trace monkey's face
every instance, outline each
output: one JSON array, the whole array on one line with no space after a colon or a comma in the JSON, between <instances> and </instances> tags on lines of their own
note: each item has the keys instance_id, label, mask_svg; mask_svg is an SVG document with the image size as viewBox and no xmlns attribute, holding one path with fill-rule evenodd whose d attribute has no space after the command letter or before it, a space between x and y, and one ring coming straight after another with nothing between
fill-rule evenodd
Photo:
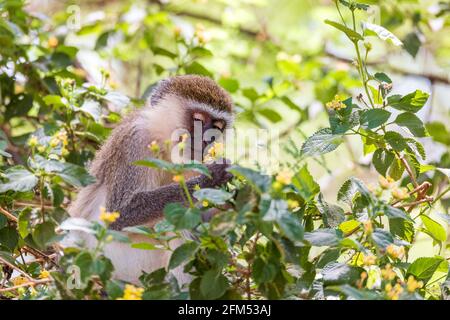
<instances>
[{"instance_id":1,"label":"monkey's face","mask_svg":"<svg viewBox=\"0 0 450 320\"><path fill-rule=\"evenodd\" d=\"M206 151L211 144L221 139L224 131L227 125L225 120L217 117L203 110L193 110L189 113L188 111L187 128L190 133L191 159L193 160L202 161Z\"/></svg>"}]
</instances>

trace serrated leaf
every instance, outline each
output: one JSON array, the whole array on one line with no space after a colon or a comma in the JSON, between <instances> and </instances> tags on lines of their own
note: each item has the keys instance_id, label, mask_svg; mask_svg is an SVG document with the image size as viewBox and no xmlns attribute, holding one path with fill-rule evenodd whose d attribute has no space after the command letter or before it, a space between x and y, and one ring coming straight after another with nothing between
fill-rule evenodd
<instances>
[{"instance_id":1,"label":"serrated leaf","mask_svg":"<svg viewBox=\"0 0 450 320\"><path fill-rule=\"evenodd\" d=\"M343 234L340 230L332 229L319 229L312 232L306 232L304 235L304 239L310 242L314 246L337 246L343 238Z\"/></svg>"},{"instance_id":2,"label":"serrated leaf","mask_svg":"<svg viewBox=\"0 0 450 320\"><path fill-rule=\"evenodd\" d=\"M21 166L16 166L7 169L4 173L4 177L9 181L0 184L0 194L10 190L18 192L23 192L32 190L36 185L39 179L31 172Z\"/></svg>"},{"instance_id":3,"label":"serrated leaf","mask_svg":"<svg viewBox=\"0 0 450 320\"><path fill-rule=\"evenodd\" d=\"M406 111L415 113L419 111L425 104L428 100L429 94L424 92L420 90L417 90L405 96L398 95L388 96L388 105L398 110Z\"/></svg>"},{"instance_id":4,"label":"serrated leaf","mask_svg":"<svg viewBox=\"0 0 450 320\"><path fill-rule=\"evenodd\" d=\"M428 216L424 215L421 215L420 217L426 229L432 237L434 239L439 242L445 242L447 238L447 234L443 226Z\"/></svg>"},{"instance_id":5,"label":"serrated leaf","mask_svg":"<svg viewBox=\"0 0 450 320\"><path fill-rule=\"evenodd\" d=\"M168 268L173 269L177 267L194 255L198 248L198 243L197 243L193 241L189 241L185 243L176 248L172 254L170 259Z\"/></svg>"},{"instance_id":6,"label":"serrated leaf","mask_svg":"<svg viewBox=\"0 0 450 320\"><path fill-rule=\"evenodd\" d=\"M301 148L301 152L303 156L315 156L325 154L330 152L336 149L343 141L342 135L337 135L333 134L331 128L325 128L318 131L308 138L303 144Z\"/></svg>"},{"instance_id":7,"label":"serrated leaf","mask_svg":"<svg viewBox=\"0 0 450 320\"><path fill-rule=\"evenodd\" d=\"M405 139L402 135L396 132L392 131L388 131L384 136L385 139L394 150L399 151L403 151L407 146Z\"/></svg>"},{"instance_id":8,"label":"serrated leaf","mask_svg":"<svg viewBox=\"0 0 450 320\"><path fill-rule=\"evenodd\" d=\"M394 122L400 126L405 127L407 127L412 134L417 137L424 137L427 135L426 132L425 127L422 121L414 114L410 112L405 112L399 115L398 115Z\"/></svg>"},{"instance_id":9,"label":"serrated leaf","mask_svg":"<svg viewBox=\"0 0 450 320\"><path fill-rule=\"evenodd\" d=\"M292 179L292 183L297 190L300 195L307 202L313 199L316 194L320 191L320 187L314 180L311 174L309 173L307 165L304 165L295 175Z\"/></svg>"},{"instance_id":10,"label":"serrated leaf","mask_svg":"<svg viewBox=\"0 0 450 320\"><path fill-rule=\"evenodd\" d=\"M363 128L368 129L372 129L378 127L386 122L389 118L391 114L391 113L383 109L368 109L370 110L365 110L361 113L360 118L360 123Z\"/></svg>"},{"instance_id":11,"label":"serrated leaf","mask_svg":"<svg viewBox=\"0 0 450 320\"><path fill-rule=\"evenodd\" d=\"M443 261L446 261L441 257L420 257L413 262L407 269L407 276L412 275L416 278L423 281L427 282L433 275Z\"/></svg>"},{"instance_id":12,"label":"serrated leaf","mask_svg":"<svg viewBox=\"0 0 450 320\"><path fill-rule=\"evenodd\" d=\"M383 149L377 149L374 153L372 158L372 162L375 168L382 176L386 176L386 173L389 167L392 163L395 158L395 155L390 151L386 149L382 148Z\"/></svg>"}]
</instances>

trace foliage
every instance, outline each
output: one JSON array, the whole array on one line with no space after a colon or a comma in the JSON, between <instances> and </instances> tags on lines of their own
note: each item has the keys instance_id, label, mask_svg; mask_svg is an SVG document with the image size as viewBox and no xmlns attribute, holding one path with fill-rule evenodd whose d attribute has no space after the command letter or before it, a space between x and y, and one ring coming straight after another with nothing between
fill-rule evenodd
<instances>
[{"instance_id":1,"label":"foliage","mask_svg":"<svg viewBox=\"0 0 450 320\"><path fill-rule=\"evenodd\" d=\"M322 59L327 52L313 52L301 62L270 39L253 45L277 52L276 66L262 70L275 75L247 86L237 73L219 75L211 61L220 50L211 45L204 27L198 25L190 36L173 21L170 7L159 4L149 5L140 19L127 19L134 6L121 6L117 25L98 20L82 26L77 35L96 35L95 51L137 67L137 84L133 99L115 90L116 85L109 71L102 69L100 84L93 84L92 75L80 66L76 46L65 45L71 33L61 27L69 13L56 13L50 32L46 21L26 11L22 0L0 2L0 85L0 155L2 159L0 175L0 296L7 298L34 299L328 299L442 299L447 297L450 283L447 254L447 227L440 222L450 223L450 215L437 211L447 207L445 196L448 191L448 150L438 161L425 163L426 153L421 138L429 137L448 148L449 142L445 124L438 121L424 123L418 115L429 99L429 93L418 89L406 94L393 94L394 79L376 66L370 66L369 53L376 51L372 42L383 48L380 40L416 56L424 31L420 26L428 17L415 17L414 29L401 40L385 27L362 20L370 6L352 1L335 1L340 22L327 18L321 28L335 28L353 48L356 58L352 64L355 70L333 70ZM157 80L170 75L189 73L213 77L232 94L237 104L239 120L249 126L273 126L294 114L297 120L285 135L294 134L299 126L309 120L309 108L299 104L296 95L303 83L312 82L316 100L324 104L328 125L305 138L302 143L287 142L286 151L291 157L276 174L237 163L228 169L235 178L221 189L201 189L190 194L183 178L176 180L184 190L189 205L169 204L164 209L165 219L152 228L136 226L125 231L158 240L160 244L132 243L132 247L144 250L172 250L169 266L141 276L141 287L137 288L111 277L114 267L102 250L111 241L130 242L126 235L107 228L116 216L105 211L102 223L69 218L66 209L78 189L95 181L86 169L96 150L128 110L142 105ZM379 175L378 186L367 185L358 177L349 177L335 193L338 204L330 203L310 168L313 162L325 166L324 155L338 152L355 136L365 155L371 155L371 165ZM66 248L63 253L58 243L69 230L93 234L98 241L96 248ZM180 178L183 172L193 170L208 175L207 167L200 165L177 165L156 159L143 159L134 164L168 171ZM438 248L438 254L410 259L410 253L418 244L418 234L426 234ZM186 286L179 285L170 271L182 265L192 279ZM396 27L411 17L394 14L387 14L386 27ZM168 244L188 230L192 238L174 250ZM202 222L201 215L213 207L219 211L209 222ZM148 69L150 84L144 91L141 87L142 75ZM229 58L238 70L243 58L237 54Z\"/></svg>"}]
</instances>

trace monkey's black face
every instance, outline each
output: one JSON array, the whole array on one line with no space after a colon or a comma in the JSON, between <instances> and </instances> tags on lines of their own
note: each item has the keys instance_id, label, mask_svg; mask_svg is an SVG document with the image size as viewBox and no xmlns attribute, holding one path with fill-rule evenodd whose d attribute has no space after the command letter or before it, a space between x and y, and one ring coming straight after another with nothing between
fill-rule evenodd
<instances>
[{"instance_id":1,"label":"monkey's black face","mask_svg":"<svg viewBox=\"0 0 450 320\"><path fill-rule=\"evenodd\" d=\"M215 141L221 136L226 126L226 123L224 119L220 119L214 118L210 113L203 111L199 110L197 111L193 111L190 113L190 117L187 122L189 128L191 143L191 159L200 161L204 159L203 158L206 148Z\"/></svg>"}]
</instances>

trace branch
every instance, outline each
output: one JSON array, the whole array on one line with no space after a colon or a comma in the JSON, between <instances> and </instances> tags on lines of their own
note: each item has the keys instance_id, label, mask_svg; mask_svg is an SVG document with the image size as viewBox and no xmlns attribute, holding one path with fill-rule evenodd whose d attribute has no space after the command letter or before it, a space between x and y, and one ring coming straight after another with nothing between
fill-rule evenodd
<instances>
[{"instance_id":1,"label":"branch","mask_svg":"<svg viewBox=\"0 0 450 320\"><path fill-rule=\"evenodd\" d=\"M365 64L374 66L383 65L389 68L392 72L400 74L406 76L412 76L421 77L429 79L432 84L437 82L450 85L450 77L447 76L428 73L421 73L408 71L397 67L393 65L387 64L382 61L372 61ZM353 60L343 56L337 54L332 52L325 46L324 52L326 56L339 61L349 64L353 63Z\"/></svg>"}]
</instances>

